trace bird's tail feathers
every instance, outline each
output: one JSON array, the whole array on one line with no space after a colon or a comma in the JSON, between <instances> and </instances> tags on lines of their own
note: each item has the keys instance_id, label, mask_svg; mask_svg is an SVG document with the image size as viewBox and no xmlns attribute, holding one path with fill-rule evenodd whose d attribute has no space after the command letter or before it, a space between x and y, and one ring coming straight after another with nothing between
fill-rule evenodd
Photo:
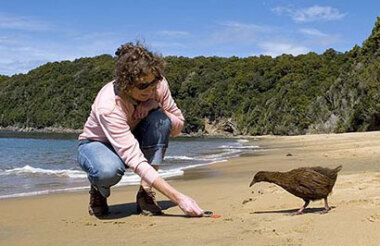
<instances>
[{"instance_id":1,"label":"bird's tail feathers","mask_svg":"<svg viewBox=\"0 0 380 246\"><path fill-rule=\"evenodd\" d=\"M334 169L337 173L338 172L342 170L342 165L340 165Z\"/></svg>"}]
</instances>

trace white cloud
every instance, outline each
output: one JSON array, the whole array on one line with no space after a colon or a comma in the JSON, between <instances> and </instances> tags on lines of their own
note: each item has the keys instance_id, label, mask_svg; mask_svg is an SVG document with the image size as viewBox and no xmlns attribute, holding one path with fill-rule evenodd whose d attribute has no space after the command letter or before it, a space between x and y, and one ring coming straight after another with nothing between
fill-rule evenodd
<instances>
[{"instance_id":1,"label":"white cloud","mask_svg":"<svg viewBox=\"0 0 380 246\"><path fill-rule=\"evenodd\" d=\"M336 20L342 19L346 14L345 13L341 13L338 9L330 7L331 6L322 6L314 5L314 6L307 8L298 9L289 7L277 7L273 9L272 10L278 14L282 14L290 16L294 21L299 22L327 21Z\"/></svg>"},{"instance_id":2,"label":"white cloud","mask_svg":"<svg viewBox=\"0 0 380 246\"><path fill-rule=\"evenodd\" d=\"M274 57L284 54L290 54L295 55L304 54L309 52L309 49L306 47L289 43L273 42L267 42L263 43L258 44L263 50L262 54L267 55Z\"/></svg>"},{"instance_id":3,"label":"white cloud","mask_svg":"<svg viewBox=\"0 0 380 246\"><path fill-rule=\"evenodd\" d=\"M316 29L312 28L303 28L299 30L301 33L312 36L323 37L327 37L328 35Z\"/></svg>"},{"instance_id":4,"label":"white cloud","mask_svg":"<svg viewBox=\"0 0 380 246\"><path fill-rule=\"evenodd\" d=\"M266 32L270 32L270 28L253 24L249 24L238 22L232 21L227 22L219 23L218 28L209 34L210 38L209 42L217 44L224 43L249 43L256 42L260 33Z\"/></svg>"},{"instance_id":5,"label":"white cloud","mask_svg":"<svg viewBox=\"0 0 380 246\"><path fill-rule=\"evenodd\" d=\"M67 60L73 60L82 57L89 57L104 54L114 54L115 50L123 43L125 36L121 37L121 33L105 32L85 32L78 30L70 30L57 28L53 28L53 23L49 23L30 17L18 16L0 12L0 74L11 75L17 73L24 73L48 62Z\"/></svg>"},{"instance_id":6,"label":"white cloud","mask_svg":"<svg viewBox=\"0 0 380 246\"><path fill-rule=\"evenodd\" d=\"M157 48L187 48L187 45L183 44L185 43L175 42L169 42L157 41L153 41L155 42L151 42L151 46Z\"/></svg>"},{"instance_id":7,"label":"white cloud","mask_svg":"<svg viewBox=\"0 0 380 246\"><path fill-rule=\"evenodd\" d=\"M172 41L168 42L160 41L153 41L155 42L151 42L151 48L149 47L151 50L154 50L161 54L165 56L178 56L185 55L186 50L192 49L188 45L183 43Z\"/></svg>"},{"instance_id":8,"label":"white cloud","mask_svg":"<svg viewBox=\"0 0 380 246\"><path fill-rule=\"evenodd\" d=\"M102 54L113 54L117 47L122 43L120 38L105 35L88 33L84 39L74 39L70 36L65 36L59 37L59 42L55 39L49 40L42 38L38 38L33 35L22 34L5 36L0 36L0 74L5 75L11 75L17 73L24 73L48 62L52 62L66 60L73 60L82 57L90 57Z\"/></svg>"},{"instance_id":9,"label":"white cloud","mask_svg":"<svg viewBox=\"0 0 380 246\"><path fill-rule=\"evenodd\" d=\"M86 33L74 31L70 31L65 33L65 35L70 38L79 41L87 41L99 39L101 40L106 38L118 36L120 34L113 32L102 32L90 33Z\"/></svg>"},{"instance_id":10,"label":"white cloud","mask_svg":"<svg viewBox=\"0 0 380 246\"><path fill-rule=\"evenodd\" d=\"M164 30L156 32L157 35L169 38L180 38L189 37L192 35L188 32L184 31L175 31Z\"/></svg>"},{"instance_id":11,"label":"white cloud","mask_svg":"<svg viewBox=\"0 0 380 246\"><path fill-rule=\"evenodd\" d=\"M19 16L11 15L6 13L0 12L0 29L22 30L25 31L45 31L50 30L52 29L52 25L50 23L35 19L35 18L23 16Z\"/></svg>"},{"instance_id":12,"label":"white cloud","mask_svg":"<svg viewBox=\"0 0 380 246\"><path fill-rule=\"evenodd\" d=\"M25 73L32 69L50 61L68 60L75 58L67 52L60 53L47 47L43 47L24 45L14 45L0 46L0 52L2 55L0 58L0 74L11 75L17 73Z\"/></svg>"},{"instance_id":13,"label":"white cloud","mask_svg":"<svg viewBox=\"0 0 380 246\"><path fill-rule=\"evenodd\" d=\"M332 35L324 33L316 29L312 28L301 28L303 29L299 29L299 32L308 36L309 38L310 36L311 43L309 43L313 46L318 46L322 45L323 46L327 46L336 43L340 41L340 39L339 35L336 34Z\"/></svg>"},{"instance_id":14,"label":"white cloud","mask_svg":"<svg viewBox=\"0 0 380 246\"><path fill-rule=\"evenodd\" d=\"M253 24L248 24L240 22L233 21L229 21L227 22L220 23L221 26L223 26L236 29L237 30L244 30L259 31L263 31L267 29L259 25Z\"/></svg>"}]
</instances>

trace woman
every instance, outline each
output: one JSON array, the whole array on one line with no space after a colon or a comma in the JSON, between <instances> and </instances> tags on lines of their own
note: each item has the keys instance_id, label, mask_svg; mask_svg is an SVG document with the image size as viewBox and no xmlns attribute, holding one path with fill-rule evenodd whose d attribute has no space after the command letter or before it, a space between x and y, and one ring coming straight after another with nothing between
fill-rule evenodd
<instances>
[{"instance_id":1,"label":"woman","mask_svg":"<svg viewBox=\"0 0 380 246\"><path fill-rule=\"evenodd\" d=\"M107 198L110 194L110 187L118 183L123 175L127 166L141 177L141 184L136 197L138 212L145 214L162 214L161 209L156 201L152 187L158 190L181 208L186 215L193 216L202 216L203 211L193 199L179 192L158 176L157 170L163 159L170 135L174 136L180 134L184 121L183 116L171 96L167 80L163 77L164 61L162 57L147 50L144 46L137 42L136 44L130 43L121 46L116 52L116 78L104 86L99 92L92 106L91 113L85 124L83 132L79 137L78 158L78 163L87 174L91 184L90 195L89 214L97 216L107 215L108 211Z\"/></svg>"}]
</instances>

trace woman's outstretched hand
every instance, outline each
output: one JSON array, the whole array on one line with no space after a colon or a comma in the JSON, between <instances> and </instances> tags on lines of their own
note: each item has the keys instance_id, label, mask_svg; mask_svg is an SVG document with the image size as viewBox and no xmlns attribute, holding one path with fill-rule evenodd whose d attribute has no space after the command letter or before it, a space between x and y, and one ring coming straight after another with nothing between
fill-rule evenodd
<instances>
[{"instance_id":1,"label":"woman's outstretched hand","mask_svg":"<svg viewBox=\"0 0 380 246\"><path fill-rule=\"evenodd\" d=\"M199 217L203 215L203 211L198 205L195 200L183 194L175 189L164 180L162 178L158 177L153 183L153 187L155 188L170 199L172 201L177 204L186 215L191 216L197 216Z\"/></svg>"},{"instance_id":2,"label":"woman's outstretched hand","mask_svg":"<svg viewBox=\"0 0 380 246\"><path fill-rule=\"evenodd\" d=\"M178 205L185 214L189 216L201 216L203 215L203 211L198 205L194 199L185 195L181 194L178 200Z\"/></svg>"}]
</instances>

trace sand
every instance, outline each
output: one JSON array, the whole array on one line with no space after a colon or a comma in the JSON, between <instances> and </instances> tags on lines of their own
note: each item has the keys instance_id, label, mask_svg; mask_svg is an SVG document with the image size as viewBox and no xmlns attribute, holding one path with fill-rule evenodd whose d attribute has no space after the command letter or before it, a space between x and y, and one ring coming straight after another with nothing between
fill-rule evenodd
<instances>
[{"instance_id":1,"label":"sand","mask_svg":"<svg viewBox=\"0 0 380 246\"><path fill-rule=\"evenodd\" d=\"M265 136L252 140L251 145L259 145L267 149L224 162L185 171L185 176L168 181L175 187L184 193L196 199L201 207L206 210L213 210L221 218L186 218L177 206L158 193L157 197L164 210L165 216L146 217L135 214L135 202L136 186L114 188L109 199L111 215L102 219L89 216L87 212L88 198L88 191L0 200L0 245L170 245L380 245L380 132L368 132L366 133L355 133L285 137ZM323 201L313 202L303 215L291 216L304 202L300 199L295 197L273 184L261 183L248 187L254 173L260 170L283 171L298 167L317 165L331 167L343 165L343 169L339 174L335 187L329 198L329 204L335 208L326 214L319 214L323 209Z\"/></svg>"}]
</instances>

